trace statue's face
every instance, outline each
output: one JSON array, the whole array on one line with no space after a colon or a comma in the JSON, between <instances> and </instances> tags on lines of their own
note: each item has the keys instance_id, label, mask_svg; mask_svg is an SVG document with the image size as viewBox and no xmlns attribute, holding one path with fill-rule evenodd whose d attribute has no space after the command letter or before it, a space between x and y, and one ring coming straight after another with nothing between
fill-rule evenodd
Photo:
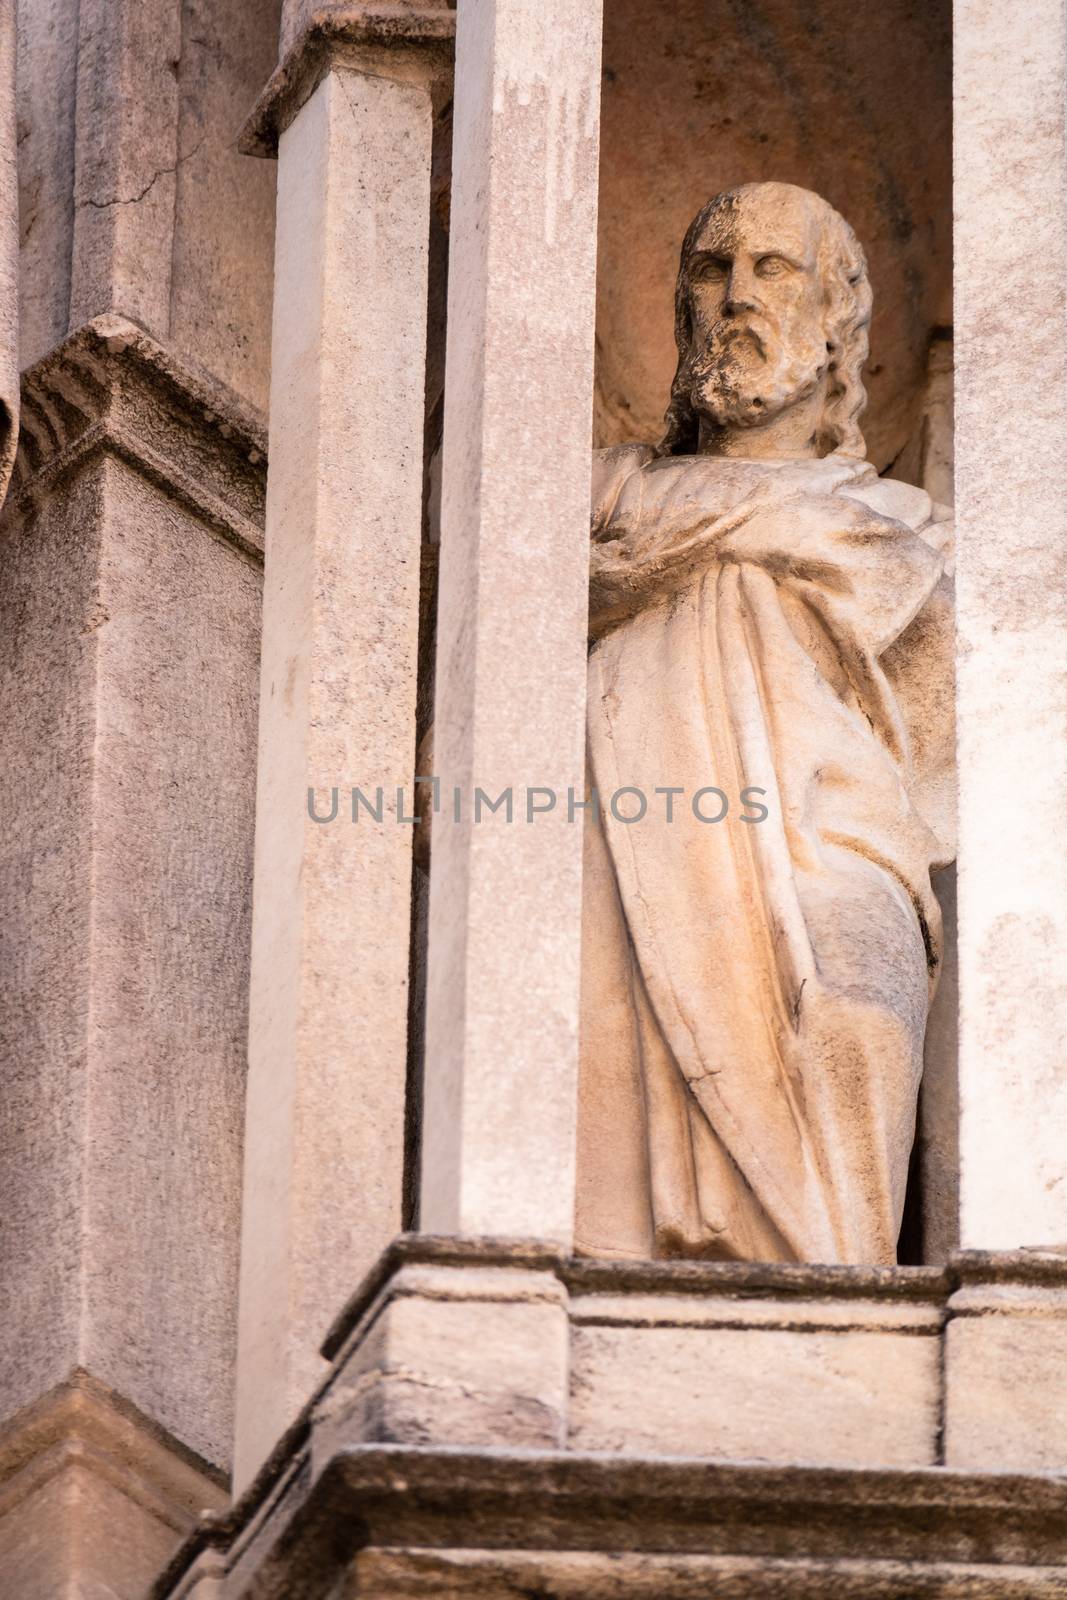
<instances>
[{"instance_id":1,"label":"statue's face","mask_svg":"<svg viewBox=\"0 0 1067 1600\"><path fill-rule=\"evenodd\" d=\"M825 291L818 263L818 215L803 195L774 185L728 198L713 213L694 242L685 266L693 331L687 370L693 407L718 426L748 427L769 420L814 391L829 360L824 327Z\"/></svg>"}]
</instances>

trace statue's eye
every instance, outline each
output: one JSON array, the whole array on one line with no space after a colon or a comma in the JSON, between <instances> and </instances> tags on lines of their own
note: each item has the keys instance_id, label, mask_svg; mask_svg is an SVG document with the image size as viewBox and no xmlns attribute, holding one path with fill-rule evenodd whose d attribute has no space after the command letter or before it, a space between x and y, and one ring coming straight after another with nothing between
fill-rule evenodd
<instances>
[{"instance_id":1,"label":"statue's eye","mask_svg":"<svg viewBox=\"0 0 1067 1600\"><path fill-rule=\"evenodd\" d=\"M698 259L693 265L690 273L691 281L698 282L719 282L726 279L729 270L727 262L719 258L709 256L705 256Z\"/></svg>"},{"instance_id":2,"label":"statue's eye","mask_svg":"<svg viewBox=\"0 0 1067 1600\"><path fill-rule=\"evenodd\" d=\"M790 264L780 256L769 255L761 258L756 263L755 272L757 276L764 279L782 277L791 270Z\"/></svg>"}]
</instances>

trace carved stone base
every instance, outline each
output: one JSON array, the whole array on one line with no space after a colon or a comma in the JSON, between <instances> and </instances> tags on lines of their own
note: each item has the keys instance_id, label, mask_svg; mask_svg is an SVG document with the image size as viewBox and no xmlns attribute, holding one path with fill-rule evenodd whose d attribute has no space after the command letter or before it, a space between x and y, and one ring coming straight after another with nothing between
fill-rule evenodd
<instances>
[{"instance_id":1,"label":"carved stone base","mask_svg":"<svg viewBox=\"0 0 1067 1600\"><path fill-rule=\"evenodd\" d=\"M19 1414L0 1433L0 1594L21 1600L46 1600L107 1595L118 1600L136 1600L202 1511L224 1507L227 1494L221 1477L101 1384L80 1372Z\"/></svg>"},{"instance_id":2,"label":"carved stone base","mask_svg":"<svg viewBox=\"0 0 1067 1600\"><path fill-rule=\"evenodd\" d=\"M235 1600L244 1596L403 1596L732 1597L995 1597L1067 1594L1067 1482L1047 1473L1067 1465L1067 1364L1059 1358L1066 1325L1067 1262L1034 1256L960 1255L945 1270L833 1268L575 1261L533 1244L473 1243L413 1236L397 1240L338 1321L324 1348L333 1368L235 1511L202 1527L156 1585L156 1600Z\"/></svg>"},{"instance_id":3,"label":"carved stone base","mask_svg":"<svg viewBox=\"0 0 1067 1600\"><path fill-rule=\"evenodd\" d=\"M1067 1470L1067 1258L1027 1253L960 1253L944 1268L873 1268L578 1260L532 1244L457 1241L412 1235L397 1240L334 1324L322 1352L335 1363L312 1406L317 1468L338 1441L531 1446L825 1465Z\"/></svg>"}]
</instances>

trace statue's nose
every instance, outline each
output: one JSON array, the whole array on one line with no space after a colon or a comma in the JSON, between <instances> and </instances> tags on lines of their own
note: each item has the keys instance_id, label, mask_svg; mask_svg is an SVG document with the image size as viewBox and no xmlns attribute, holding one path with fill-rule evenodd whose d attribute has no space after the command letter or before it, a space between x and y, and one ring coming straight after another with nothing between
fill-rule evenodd
<instances>
[{"instance_id":1,"label":"statue's nose","mask_svg":"<svg viewBox=\"0 0 1067 1600\"><path fill-rule=\"evenodd\" d=\"M740 312L755 310L759 308L759 299L755 289L755 281L751 271L736 263L731 269L728 281L725 308L728 315L735 315Z\"/></svg>"}]
</instances>

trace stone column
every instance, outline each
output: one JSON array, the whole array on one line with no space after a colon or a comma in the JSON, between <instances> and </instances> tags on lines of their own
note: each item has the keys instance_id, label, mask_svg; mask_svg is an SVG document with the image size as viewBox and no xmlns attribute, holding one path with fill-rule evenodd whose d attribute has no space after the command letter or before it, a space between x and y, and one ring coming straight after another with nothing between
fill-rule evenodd
<instances>
[{"instance_id":1,"label":"stone column","mask_svg":"<svg viewBox=\"0 0 1067 1600\"><path fill-rule=\"evenodd\" d=\"M1066 18L1057 0L955 0L955 149L956 485L959 621L961 1238L965 1248L1067 1247L1067 720L1067 486L1062 469L1067 442L1067 148L1065 144Z\"/></svg>"},{"instance_id":2,"label":"stone column","mask_svg":"<svg viewBox=\"0 0 1067 1600\"><path fill-rule=\"evenodd\" d=\"M267 526L234 1483L244 1485L307 1397L322 1366L317 1350L332 1317L371 1262L401 1227L412 830L398 813L398 786L412 799L422 505L425 342L433 89L446 71L453 18L443 7L426 5L381 29L372 7L319 18L301 36L253 117L247 142L261 150L280 129ZM353 813L353 785L371 802Z\"/></svg>"},{"instance_id":3,"label":"stone column","mask_svg":"<svg viewBox=\"0 0 1067 1600\"><path fill-rule=\"evenodd\" d=\"M421 1228L431 1232L533 1236L568 1245L573 1226L580 934L581 814L567 822L567 790L582 795L601 21L597 0L461 0L458 9L434 767L441 780L441 810L435 819L431 892ZM514 806L475 818L471 802L478 787L494 801L510 787Z\"/></svg>"}]
</instances>

